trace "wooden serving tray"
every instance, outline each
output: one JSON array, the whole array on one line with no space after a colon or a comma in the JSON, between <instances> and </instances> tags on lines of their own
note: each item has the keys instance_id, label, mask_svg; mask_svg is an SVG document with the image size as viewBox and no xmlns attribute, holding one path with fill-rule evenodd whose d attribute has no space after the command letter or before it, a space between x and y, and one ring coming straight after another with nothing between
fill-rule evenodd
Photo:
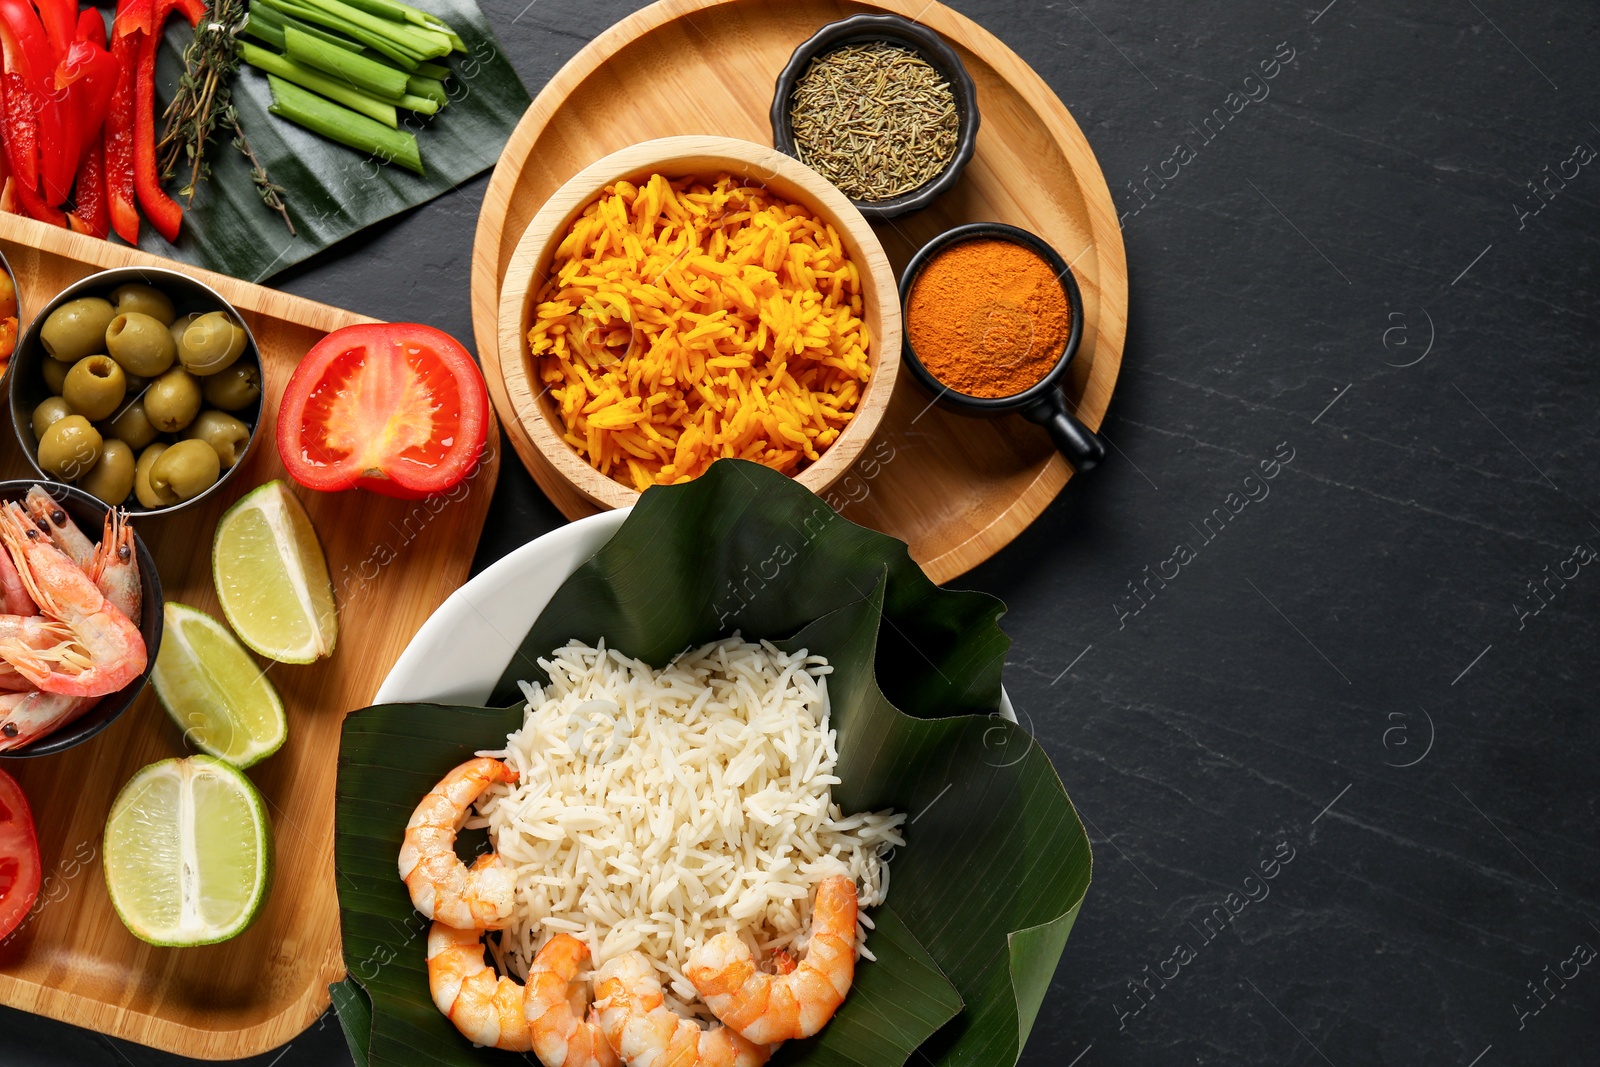
<instances>
[{"instance_id":1,"label":"wooden serving tray","mask_svg":"<svg viewBox=\"0 0 1600 1067\"><path fill-rule=\"evenodd\" d=\"M921 245L952 225L998 220L1037 232L1070 262L1083 293L1086 328L1066 392L1091 429L1103 420L1120 366L1127 321L1127 267L1115 208L1092 150L1064 105L1022 60L983 28L935 1L907 0L843 3L832 0L663 0L613 25L570 60L539 94L507 144L487 190L475 239L472 287L474 331L493 395L506 396L496 362L501 287L518 241L543 202L578 171L611 152L647 139L682 134L713 134L772 144L768 115L776 78L796 47L828 22L866 11L888 11L914 19L939 33L957 50L976 84L981 123L974 157L954 189L920 212L873 224L897 274ZM936 583L956 577L994 554L1037 517L1072 475L1041 429L1014 415L985 421L945 412L907 375L901 375L877 434L850 472L823 497L853 520L908 541L912 554ZM570 519L596 511L541 455L512 410L500 410L514 447L536 481Z\"/></svg>"},{"instance_id":2,"label":"wooden serving tray","mask_svg":"<svg viewBox=\"0 0 1600 1067\"><path fill-rule=\"evenodd\" d=\"M341 719L346 711L366 705L420 624L466 579L497 476L499 454L490 451L464 495L433 505L393 500L362 491L326 495L294 486L319 532L339 599L340 633L334 656L310 666L274 664L266 671L288 708L289 737L281 750L247 772L268 802L275 836L275 878L265 909L248 931L224 944L188 949L156 948L138 940L124 928L109 902L100 861L104 824L112 799L140 766L189 752L179 731L148 691L105 731L82 745L53 756L0 761L21 782L35 813L45 878L40 907L0 949L0 1003L186 1056L231 1060L283 1045L318 1017L329 1004L328 984L344 977L333 859L334 788ZM330 330L371 319L7 214L0 214L0 247L14 270L24 319L72 281L103 268L148 265L178 269L210 285L239 307L259 342L265 379L262 434L244 468L217 497L175 515L135 522L156 560L166 598L221 616L211 578L212 534L220 514L249 489L285 475L272 436L278 397L305 351ZM8 427L0 437L0 478L33 476Z\"/></svg>"}]
</instances>

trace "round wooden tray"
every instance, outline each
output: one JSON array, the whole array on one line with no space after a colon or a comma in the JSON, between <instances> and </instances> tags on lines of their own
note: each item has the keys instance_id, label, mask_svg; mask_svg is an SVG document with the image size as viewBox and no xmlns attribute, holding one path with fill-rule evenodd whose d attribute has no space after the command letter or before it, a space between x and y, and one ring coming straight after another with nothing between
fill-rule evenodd
<instances>
[{"instance_id":1,"label":"round wooden tray","mask_svg":"<svg viewBox=\"0 0 1600 1067\"><path fill-rule=\"evenodd\" d=\"M715 134L771 144L768 114L776 77L796 47L824 24L862 11L885 10L912 18L940 33L957 50L977 85L981 123L975 155L955 187L924 211L873 224L897 274L923 243L955 224L993 219L1032 230L1058 249L1071 266L1082 290L1086 330L1065 391L1091 429L1100 426L1118 374L1127 324L1127 266L1115 209L1093 151L1063 104L1025 63L983 28L936 2L885 0L862 4L809 0L662 0L612 26L571 59L540 93L509 140L487 190L475 239L472 286L474 332L490 391L518 455L543 490L570 519L596 511L538 452L508 401L498 342L501 286L519 239L542 204L573 175L601 157L638 141L678 134ZM901 538L934 582L948 581L989 558L1036 518L1072 475L1042 430L1014 415L992 420L966 418L932 406L932 396L902 375L876 435L851 470L823 497L851 520Z\"/></svg>"}]
</instances>

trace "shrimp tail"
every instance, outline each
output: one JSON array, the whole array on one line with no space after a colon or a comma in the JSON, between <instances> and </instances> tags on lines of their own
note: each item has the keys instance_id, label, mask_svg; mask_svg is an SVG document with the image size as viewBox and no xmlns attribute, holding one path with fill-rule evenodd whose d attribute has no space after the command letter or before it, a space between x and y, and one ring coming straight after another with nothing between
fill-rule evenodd
<instances>
[{"instance_id":1,"label":"shrimp tail","mask_svg":"<svg viewBox=\"0 0 1600 1067\"><path fill-rule=\"evenodd\" d=\"M497 977L485 961L481 929L460 930L435 921L429 930L427 958L430 990L436 1005L473 1043L515 1052L529 1052L532 1047L523 1008L524 990L513 978Z\"/></svg>"},{"instance_id":2,"label":"shrimp tail","mask_svg":"<svg viewBox=\"0 0 1600 1067\"><path fill-rule=\"evenodd\" d=\"M590 1009L588 1018L582 1018L578 1007L582 991L576 980L582 964L590 958L587 945L568 934L562 933L552 938L537 954L528 971L525 1011L534 1053L545 1067L615 1067L620 1061L599 1026L597 1013Z\"/></svg>"},{"instance_id":3,"label":"shrimp tail","mask_svg":"<svg viewBox=\"0 0 1600 1067\"><path fill-rule=\"evenodd\" d=\"M398 858L398 870L418 911L427 917L460 929L503 929L512 913L516 873L495 857L469 871L454 852L456 835L476 799L493 784L514 782L518 774L499 760L478 757L453 768L420 802L407 825Z\"/></svg>"},{"instance_id":4,"label":"shrimp tail","mask_svg":"<svg viewBox=\"0 0 1600 1067\"><path fill-rule=\"evenodd\" d=\"M735 934L727 932L716 935L689 955L684 972L714 1016L752 1043L767 1044L813 1036L831 1019L853 983L858 902L854 881L846 875L830 876L819 885L813 912L811 933L805 958L788 973L767 973L757 968L750 948Z\"/></svg>"}]
</instances>

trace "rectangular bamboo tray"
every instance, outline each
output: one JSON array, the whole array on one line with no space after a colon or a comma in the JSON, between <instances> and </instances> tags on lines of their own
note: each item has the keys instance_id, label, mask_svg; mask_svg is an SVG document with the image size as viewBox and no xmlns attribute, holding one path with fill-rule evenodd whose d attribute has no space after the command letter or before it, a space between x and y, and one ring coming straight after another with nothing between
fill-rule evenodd
<instances>
[{"instance_id":1,"label":"rectangular bamboo tray","mask_svg":"<svg viewBox=\"0 0 1600 1067\"><path fill-rule=\"evenodd\" d=\"M266 672L288 708L289 739L280 751L248 772L268 802L275 835L276 877L265 908L252 927L229 943L190 949L156 948L134 938L116 916L105 889L100 859L105 818L115 795L140 766L191 751L149 691L104 733L55 756L0 761L21 782L35 813L45 878L38 907L0 948L0 1003L192 1058L228 1059L258 1054L289 1041L322 1013L329 1003L328 984L344 978L333 860L334 788L341 719L346 711L366 705L417 628L467 577L498 473L497 430L490 429L491 450L458 500L428 503L393 500L362 491L328 495L293 487L309 511L323 544L339 601L340 635L334 656L311 666L272 665ZM15 273L23 322L67 284L100 268L154 265L181 270L215 288L239 308L259 341L265 381L262 428L247 466L219 496L177 515L135 522L156 560L167 598L220 616L211 579L211 545L216 520L242 493L284 474L273 439L278 398L298 361L315 342L335 328L371 319L7 214L0 214L0 246ZM0 478L33 475L9 430L0 435Z\"/></svg>"}]
</instances>

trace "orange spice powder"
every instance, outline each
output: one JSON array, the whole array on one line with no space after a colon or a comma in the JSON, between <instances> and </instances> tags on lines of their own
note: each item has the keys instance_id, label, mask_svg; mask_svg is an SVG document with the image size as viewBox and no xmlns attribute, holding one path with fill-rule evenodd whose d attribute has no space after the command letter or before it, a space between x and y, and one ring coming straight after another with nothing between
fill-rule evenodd
<instances>
[{"instance_id":1,"label":"orange spice powder","mask_svg":"<svg viewBox=\"0 0 1600 1067\"><path fill-rule=\"evenodd\" d=\"M1063 288L1050 265L1033 250L1011 241L985 238L961 242L939 253L917 276L908 306L907 331L916 356L934 377L954 391L979 398L1002 398L1020 393L1040 382L1061 357L1071 326L1071 311Z\"/></svg>"}]
</instances>

